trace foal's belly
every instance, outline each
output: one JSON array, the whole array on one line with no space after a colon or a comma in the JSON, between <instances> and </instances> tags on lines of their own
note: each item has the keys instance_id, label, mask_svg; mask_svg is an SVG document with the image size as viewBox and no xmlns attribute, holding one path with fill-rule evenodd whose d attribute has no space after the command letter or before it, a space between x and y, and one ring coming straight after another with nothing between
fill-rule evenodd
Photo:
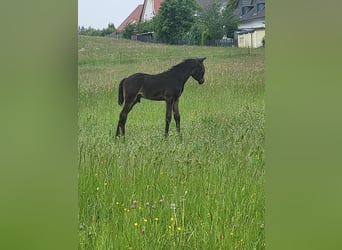
<instances>
[{"instance_id":1,"label":"foal's belly","mask_svg":"<svg viewBox=\"0 0 342 250\"><path fill-rule=\"evenodd\" d=\"M149 95L142 94L142 98L143 98L156 101L162 101L166 99L161 95L158 94L152 95L151 94Z\"/></svg>"},{"instance_id":2,"label":"foal's belly","mask_svg":"<svg viewBox=\"0 0 342 250\"><path fill-rule=\"evenodd\" d=\"M151 100L160 101L174 99L174 100L178 98L181 94L182 90L175 89L173 90L160 90L152 89L154 90L148 89L150 90L143 89L138 93L142 96L140 97Z\"/></svg>"},{"instance_id":3,"label":"foal's belly","mask_svg":"<svg viewBox=\"0 0 342 250\"><path fill-rule=\"evenodd\" d=\"M148 91L150 92L145 91L141 91L140 93L143 98L151 100L160 101L165 100L165 95L164 91Z\"/></svg>"}]
</instances>

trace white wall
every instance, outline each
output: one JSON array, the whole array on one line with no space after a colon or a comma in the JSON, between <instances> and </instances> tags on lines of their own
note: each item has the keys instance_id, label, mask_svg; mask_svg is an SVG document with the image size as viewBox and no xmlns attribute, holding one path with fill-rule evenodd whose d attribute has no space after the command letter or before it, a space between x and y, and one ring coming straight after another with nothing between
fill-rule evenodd
<instances>
[{"instance_id":1,"label":"white wall","mask_svg":"<svg viewBox=\"0 0 342 250\"><path fill-rule=\"evenodd\" d=\"M146 21L151 20L154 16L154 0L147 0L147 3L146 3L144 11L142 15L142 21Z\"/></svg>"},{"instance_id":2,"label":"white wall","mask_svg":"<svg viewBox=\"0 0 342 250\"><path fill-rule=\"evenodd\" d=\"M239 34L238 35L238 47L243 48L257 48L262 46L262 39L264 38L265 34L265 30L257 30L249 33Z\"/></svg>"},{"instance_id":3,"label":"white wall","mask_svg":"<svg viewBox=\"0 0 342 250\"><path fill-rule=\"evenodd\" d=\"M265 19L256 19L252 20L247 23L242 23L238 25L238 29L250 29L261 28L265 28Z\"/></svg>"}]
</instances>

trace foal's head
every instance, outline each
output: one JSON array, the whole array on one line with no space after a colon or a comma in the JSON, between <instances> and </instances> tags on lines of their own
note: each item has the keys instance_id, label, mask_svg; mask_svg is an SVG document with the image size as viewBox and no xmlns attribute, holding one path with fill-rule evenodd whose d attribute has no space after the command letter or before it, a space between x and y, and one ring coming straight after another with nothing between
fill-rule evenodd
<instances>
[{"instance_id":1,"label":"foal's head","mask_svg":"<svg viewBox=\"0 0 342 250\"><path fill-rule=\"evenodd\" d=\"M203 62L206 58L205 56L204 58L194 59L194 65L195 63L194 69L191 74L191 75L199 84L203 84L204 82L204 77L205 69L203 63Z\"/></svg>"}]
</instances>

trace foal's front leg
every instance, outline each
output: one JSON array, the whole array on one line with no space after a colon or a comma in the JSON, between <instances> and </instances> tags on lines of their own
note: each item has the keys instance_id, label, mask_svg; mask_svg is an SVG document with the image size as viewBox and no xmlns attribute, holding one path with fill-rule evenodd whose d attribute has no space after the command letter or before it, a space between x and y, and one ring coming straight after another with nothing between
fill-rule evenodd
<instances>
[{"instance_id":1,"label":"foal's front leg","mask_svg":"<svg viewBox=\"0 0 342 250\"><path fill-rule=\"evenodd\" d=\"M166 103L166 120L165 133L165 137L167 137L169 132L169 126L171 121L172 115L173 101L171 101L167 100Z\"/></svg>"}]
</instances>

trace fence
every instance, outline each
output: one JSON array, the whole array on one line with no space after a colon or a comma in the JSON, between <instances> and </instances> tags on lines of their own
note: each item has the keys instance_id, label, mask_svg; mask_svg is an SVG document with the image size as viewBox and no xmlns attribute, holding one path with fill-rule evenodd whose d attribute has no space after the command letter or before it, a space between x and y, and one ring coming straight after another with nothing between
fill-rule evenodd
<instances>
[{"instance_id":1,"label":"fence","mask_svg":"<svg viewBox=\"0 0 342 250\"><path fill-rule=\"evenodd\" d=\"M226 39L211 40L207 40L204 45L207 46L226 47L237 47L237 40L230 38L224 38ZM142 33L136 34L131 36L131 40L138 41L154 43L159 43L158 39L154 36L154 32L145 32L147 33ZM177 46L178 45L198 45L191 42L191 40L185 39L181 39L176 41Z\"/></svg>"},{"instance_id":2,"label":"fence","mask_svg":"<svg viewBox=\"0 0 342 250\"><path fill-rule=\"evenodd\" d=\"M227 39L211 40L207 40L205 45L209 46L224 47L237 47L237 41L233 40L235 39L228 38Z\"/></svg>"}]
</instances>

